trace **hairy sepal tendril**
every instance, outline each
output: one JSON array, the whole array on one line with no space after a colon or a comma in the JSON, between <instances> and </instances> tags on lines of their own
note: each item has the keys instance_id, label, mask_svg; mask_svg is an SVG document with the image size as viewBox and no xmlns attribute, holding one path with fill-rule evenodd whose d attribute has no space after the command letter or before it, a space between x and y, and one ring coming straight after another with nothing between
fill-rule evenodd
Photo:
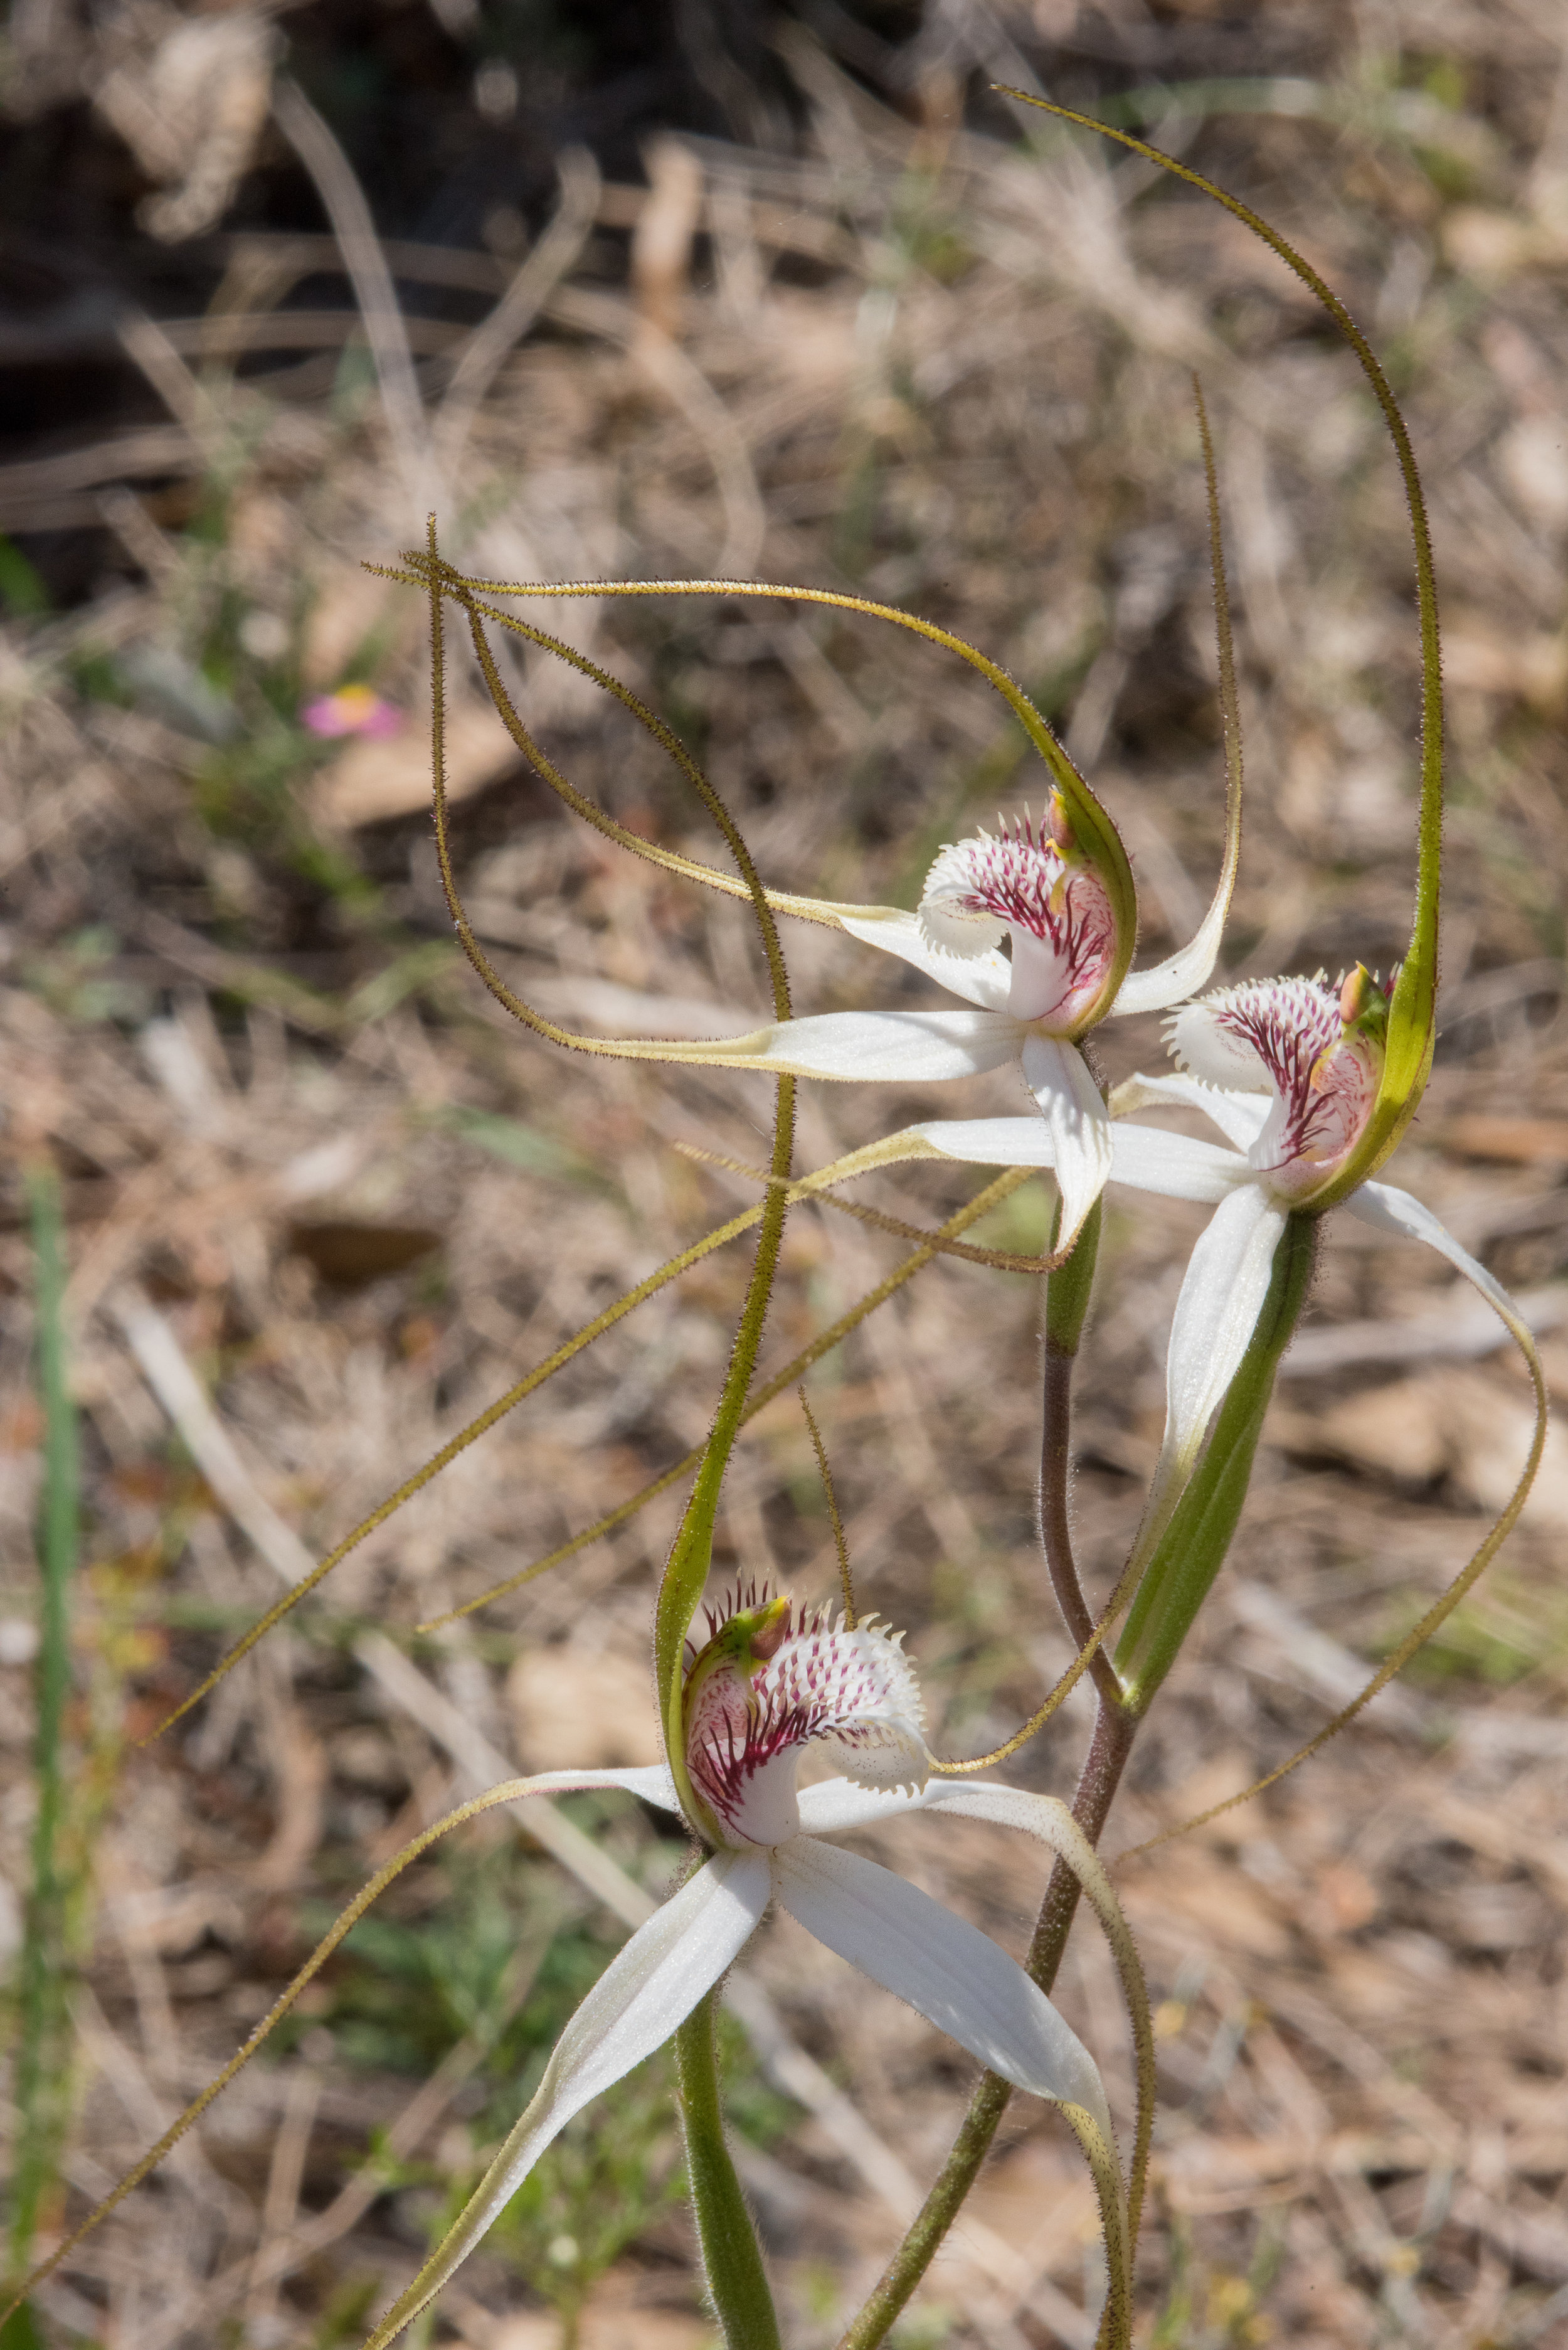
<instances>
[{"instance_id":1,"label":"hairy sepal tendril","mask_svg":"<svg viewBox=\"0 0 1568 2350\"><path fill-rule=\"evenodd\" d=\"M1137 898L1130 866L1117 829L1027 694L1002 667L960 636L913 614L845 592L751 580L508 582L469 577L441 562L438 573L444 590L473 615L477 613L558 654L620 700L678 757L672 738L618 681L556 639L477 600L482 596L556 598L597 597L713 596L731 598L768 598L854 611L899 626L956 653L985 678L1008 705L1050 770L1083 848L1105 883L1116 917L1116 947L1097 1002L1082 1023L1086 1027L1108 1010L1131 964L1137 942ZM727 877L661 850L655 860L734 895L747 894ZM838 910L765 890L770 906L810 919L836 922ZM381 575L431 589L436 575L427 556L410 550L408 572L380 567ZM524 746L519 721L498 701L500 713L532 762L535 750ZM608 824L597 811L592 820L605 831ZM649 843L639 842L639 854L649 855Z\"/></svg>"},{"instance_id":2,"label":"hairy sepal tendril","mask_svg":"<svg viewBox=\"0 0 1568 2350\"><path fill-rule=\"evenodd\" d=\"M655 1664L669 1762L683 1805L695 1825L701 1819L686 1770L680 1728L682 1649L711 1564L712 1534L725 1466L739 1428L765 1320L788 1205L787 1192L771 1188L759 1217L759 1235L752 1274L716 1414L689 1502L661 1579L655 1620ZM488 990L514 1015L562 1043L587 1043L540 1021L501 981L472 932L456 880L447 822L443 609L451 572L440 557L433 514L421 577L429 595L432 678L432 764L436 848L443 890L464 951ZM776 1018L791 1017L789 988L776 922L745 841L720 795L694 765L689 770L695 789L735 858L753 906L770 974ZM794 1085L792 1078L779 1077L770 1174L788 1180L793 1155Z\"/></svg>"},{"instance_id":3,"label":"hairy sepal tendril","mask_svg":"<svg viewBox=\"0 0 1568 2350\"><path fill-rule=\"evenodd\" d=\"M1411 525L1421 645L1422 698L1417 882L1409 945L1389 1003L1386 1053L1376 1100L1356 1148L1312 1204L1321 1211L1377 1172L1394 1150L1418 1106L1433 1061L1438 969L1444 740L1439 627L1434 564L1424 494L1410 435L1386 371L1342 300L1290 242L1250 207L1192 168L1122 129L1044 98L999 83L998 93L1114 141L1219 203L1275 253L1310 291L1348 343L1374 394L1394 443Z\"/></svg>"}]
</instances>

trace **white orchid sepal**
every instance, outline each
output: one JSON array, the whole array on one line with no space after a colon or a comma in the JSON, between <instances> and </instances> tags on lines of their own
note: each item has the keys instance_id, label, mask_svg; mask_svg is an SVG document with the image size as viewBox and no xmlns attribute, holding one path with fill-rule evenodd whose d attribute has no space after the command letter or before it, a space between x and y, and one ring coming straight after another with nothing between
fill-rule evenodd
<instances>
[{"instance_id":1,"label":"white orchid sepal","mask_svg":"<svg viewBox=\"0 0 1568 2350\"><path fill-rule=\"evenodd\" d=\"M870 1621L850 1626L754 1595L713 1617L710 1639L686 1660L687 1780L699 1793L709 1853L701 1865L620 1950L566 2026L538 2089L447 2236L377 2327L366 2350L382 2350L431 2300L479 2241L566 2122L670 2038L737 1958L774 1898L817 1939L953 2038L990 2071L1059 2106L1097 2166L1096 2184L1109 2199L1112 2264L1126 2284L1127 2211L1104 2085L1095 2060L1041 1990L992 1939L893 1872L821 1839L923 1808L999 1820L1044 1839L1093 1878L1096 1908L1115 1900L1069 1816L1051 1799L972 1783L929 1784L919 1682L898 1638ZM528 1792L619 1785L679 1817L683 1807L670 1772L659 1768L545 1774ZM807 1745L826 1745L854 1774L795 1791L794 1771Z\"/></svg>"},{"instance_id":2,"label":"white orchid sepal","mask_svg":"<svg viewBox=\"0 0 1568 2350\"><path fill-rule=\"evenodd\" d=\"M739 1038L681 1045L621 1039L609 1049L646 1057L845 1082L942 1083L1015 1066L1040 1115L1050 1149L1039 1163L1053 1169L1063 1201L1057 1247L1069 1249L1112 1171L1111 1121L1078 1042L1107 1013L1167 1008L1210 974L1228 905L1240 832L1231 830L1220 887L1196 939L1167 963L1120 980L1116 902L1094 865L1080 851L1059 798L1053 797L1051 816L1037 833L1030 821L943 847L932 864L919 911L780 899L790 911L809 904L858 940L897 956L965 1001L965 1011L871 1011L811 1015L774 1024Z\"/></svg>"}]
</instances>

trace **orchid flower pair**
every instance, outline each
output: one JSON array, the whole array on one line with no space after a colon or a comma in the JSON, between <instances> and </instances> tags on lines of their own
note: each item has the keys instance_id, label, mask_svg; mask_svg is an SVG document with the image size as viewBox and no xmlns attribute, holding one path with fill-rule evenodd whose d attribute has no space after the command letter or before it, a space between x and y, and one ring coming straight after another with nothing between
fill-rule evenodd
<instances>
[{"instance_id":1,"label":"orchid flower pair","mask_svg":"<svg viewBox=\"0 0 1568 2350\"><path fill-rule=\"evenodd\" d=\"M873 1620L837 1620L754 1590L710 1613L710 1638L699 1648L688 1640L682 1677L683 1749L666 1768L548 1772L513 1791L543 1794L617 1786L687 1822L708 1855L617 1955L564 2029L537 2091L441 2244L378 2326L366 2350L382 2350L426 2306L481 2240L552 2140L576 2112L670 2039L722 1977L775 1901L817 1939L944 2032L1000 2077L1058 2106L1084 2146L1102 2194L1115 2298L1125 2299L1129 2231L1104 2085L1094 2059L1042 1991L995 1941L898 1875L826 1839L923 1810L1012 1826L1045 1843L1076 1871L1122 1953L1129 1947L1108 1881L1065 1806L1048 1797L981 1783L930 1783L919 1680L898 1637ZM812 1747L845 1774L798 1789L796 1769Z\"/></svg>"}]
</instances>

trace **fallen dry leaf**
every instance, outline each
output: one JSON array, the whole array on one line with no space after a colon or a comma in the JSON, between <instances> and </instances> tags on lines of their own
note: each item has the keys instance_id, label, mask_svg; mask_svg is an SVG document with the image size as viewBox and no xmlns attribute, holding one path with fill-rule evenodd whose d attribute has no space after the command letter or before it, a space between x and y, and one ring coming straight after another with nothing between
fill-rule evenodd
<instances>
[{"instance_id":1,"label":"fallen dry leaf","mask_svg":"<svg viewBox=\"0 0 1568 2350\"><path fill-rule=\"evenodd\" d=\"M1315 1432L1331 1449L1361 1464L1401 1480L1423 1483L1450 1473L1472 1502L1497 1513L1506 1504L1523 1463L1533 1430L1533 1412L1527 1397L1485 1370L1454 1367L1392 1382L1334 1404L1315 1423ZM1548 1430L1545 1453L1523 1512L1523 1523L1568 1529L1568 1439L1555 1423Z\"/></svg>"},{"instance_id":2,"label":"fallen dry leaf","mask_svg":"<svg viewBox=\"0 0 1568 2350\"><path fill-rule=\"evenodd\" d=\"M1096 2206L1092 2184L1070 2147L1058 2147L1044 2139L1031 2138L1001 2157L986 2170L965 2205L965 2214L981 2222L1019 2253L1037 2272L1077 2266L1084 2247L1097 2235Z\"/></svg>"},{"instance_id":3,"label":"fallen dry leaf","mask_svg":"<svg viewBox=\"0 0 1568 2350\"><path fill-rule=\"evenodd\" d=\"M527 1650L515 1660L507 1678L507 1697L515 1727L516 1751L525 1771L579 1765L586 1768L639 1766L658 1762L661 1752L651 1679L646 1666L617 1655L555 1647Z\"/></svg>"}]
</instances>

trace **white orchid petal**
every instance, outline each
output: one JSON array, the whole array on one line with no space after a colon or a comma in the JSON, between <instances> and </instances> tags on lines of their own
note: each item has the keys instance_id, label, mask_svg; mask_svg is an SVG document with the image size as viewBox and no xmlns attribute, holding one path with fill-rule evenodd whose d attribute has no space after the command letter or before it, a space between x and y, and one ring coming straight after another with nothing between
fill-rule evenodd
<instances>
[{"instance_id":1,"label":"white orchid petal","mask_svg":"<svg viewBox=\"0 0 1568 2350\"><path fill-rule=\"evenodd\" d=\"M1226 1149L1193 1138L1132 1123L1116 1123L1111 1128L1113 1149L1111 1180L1147 1192L1211 1203L1217 1203L1252 1175L1249 1161L1239 1151Z\"/></svg>"},{"instance_id":2,"label":"white orchid petal","mask_svg":"<svg viewBox=\"0 0 1568 2350\"><path fill-rule=\"evenodd\" d=\"M832 906L841 929L860 941L893 954L971 1004L993 1011L1005 1011L1011 982L1009 960L992 947L978 955L963 955L943 948L929 936L918 914L893 908Z\"/></svg>"},{"instance_id":3,"label":"white orchid petal","mask_svg":"<svg viewBox=\"0 0 1568 2350\"><path fill-rule=\"evenodd\" d=\"M1117 1124L1111 1126L1111 1180L1150 1192L1215 1204L1253 1172L1244 1156L1159 1128ZM1057 1147L1044 1118L1012 1118L962 1121L928 1121L893 1139L904 1146L898 1156L935 1155L967 1163L1053 1169Z\"/></svg>"},{"instance_id":4,"label":"white orchid petal","mask_svg":"<svg viewBox=\"0 0 1568 2350\"><path fill-rule=\"evenodd\" d=\"M1169 1009L1208 983L1219 952L1235 874L1235 863L1228 857L1226 869L1202 923L1187 945L1158 964L1143 971L1128 972L1110 1009L1115 1015L1127 1015Z\"/></svg>"},{"instance_id":5,"label":"white orchid petal","mask_svg":"<svg viewBox=\"0 0 1568 2350\"><path fill-rule=\"evenodd\" d=\"M530 1778L524 1792L528 1796L613 1788L622 1790L657 1806L680 1816L681 1808L671 1773L663 1763L648 1766L558 1771L541 1773Z\"/></svg>"},{"instance_id":6,"label":"white orchid petal","mask_svg":"<svg viewBox=\"0 0 1568 2350\"><path fill-rule=\"evenodd\" d=\"M1222 1200L1193 1250L1178 1297L1168 1351L1166 1430L1139 1534L1138 1550L1146 1556L1170 1518L1211 1418L1242 1360L1268 1289L1275 1251L1285 1226L1287 1211L1255 1182L1240 1186Z\"/></svg>"},{"instance_id":7,"label":"white orchid petal","mask_svg":"<svg viewBox=\"0 0 1568 2350\"><path fill-rule=\"evenodd\" d=\"M941 1783L932 1782L918 1793L866 1788L846 1777L835 1777L798 1790L800 1828L812 1835L834 1835L877 1824L924 1807L934 1797Z\"/></svg>"},{"instance_id":8,"label":"white orchid petal","mask_svg":"<svg viewBox=\"0 0 1568 2350\"><path fill-rule=\"evenodd\" d=\"M1047 1168L1054 1166L1054 1139L1044 1120L1033 1116L961 1121L929 1121L907 1131L929 1152L963 1162L989 1165Z\"/></svg>"},{"instance_id":9,"label":"white orchid petal","mask_svg":"<svg viewBox=\"0 0 1568 2350\"><path fill-rule=\"evenodd\" d=\"M1148 1077L1138 1073L1115 1087L1108 1105L1114 1120L1147 1107L1169 1106L1195 1108L1210 1118L1238 1150L1247 1152L1262 1132L1273 1107L1272 1098L1223 1090L1181 1074Z\"/></svg>"},{"instance_id":10,"label":"white orchid petal","mask_svg":"<svg viewBox=\"0 0 1568 2350\"><path fill-rule=\"evenodd\" d=\"M1011 1957L983 1933L895 1874L862 1857L800 1835L774 1853L775 1887L780 1901L815 1937L954 2038L990 2070L1039 2096L1084 2108L1113 2143L1104 2085L1093 2058L1052 2004Z\"/></svg>"},{"instance_id":11,"label":"white orchid petal","mask_svg":"<svg viewBox=\"0 0 1568 2350\"><path fill-rule=\"evenodd\" d=\"M729 1044L687 1049L684 1059L699 1058L702 1064L832 1079L915 1083L945 1081L996 1069L1014 1059L1019 1050L1020 1025L1002 1013L973 1009L956 1012L867 1011L815 1015L780 1024Z\"/></svg>"},{"instance_id":12,"label":"white orchid petal","mask_svg":"<svg viewBox=\"0 0 1568 2350\"><path fill-rule=\"evenodd\" d=\"M1360 1221L1372 1227L1419 1240L1433 1247L1467 1277L1494 1308L1510 1330L1516 1332L1522 1323L1519 1306L1504 1287L1458 1242L1430 1210L1399 1188L1368 1181L1349 1194L1343 1204Z\"/></svg>"},{"instance_id":13,"label":"white orchid petal","mask_svg":"<svg viewBox=\"0 0 1568 2350\"><path fill-rule=\"evenodd\" d=\"M1110 1008L1112 1015L1130 1015L1168 1009L1205 984L1212 970L1218 948L1218 928L1212 944L1205 937L1206 924L1187 947L1162 962L1141 972L1129 972Z\"/></svg>"},{"instance_id":14,"label":"white orchid petal","mask_svg":"<svg viewBox=\"0 0 1568 2350\"><path fill-rule=\"evenodd\" d=\"M366 2350L381 2350L432 2298L487 2230L549 2143L574 2115L663 2044L732 1963L760 1921L771 1895L771 1875L765 1856L726 1852L716 1856L643 1925L615 1958L563 2030L537 2092L448 2235L376 2330Z\"/></svg>"},{"instance_id":15,"label":"white orchid petal","mask_svg":"<svg viewBox=\"0 0 1568 2350\"><path fill-rule=\"evenodd\" d=\"M1070 1247L1109 1177L1112 1165L1112 1128L1105 1102L1081 1053L1068 1042L1031 1033L1024 1041L1022 1056L1024 1079L1033 1094L1053 1139L1054 1170L1063 1204L1057 1247Z\"/></svg>"}]
</instances>

